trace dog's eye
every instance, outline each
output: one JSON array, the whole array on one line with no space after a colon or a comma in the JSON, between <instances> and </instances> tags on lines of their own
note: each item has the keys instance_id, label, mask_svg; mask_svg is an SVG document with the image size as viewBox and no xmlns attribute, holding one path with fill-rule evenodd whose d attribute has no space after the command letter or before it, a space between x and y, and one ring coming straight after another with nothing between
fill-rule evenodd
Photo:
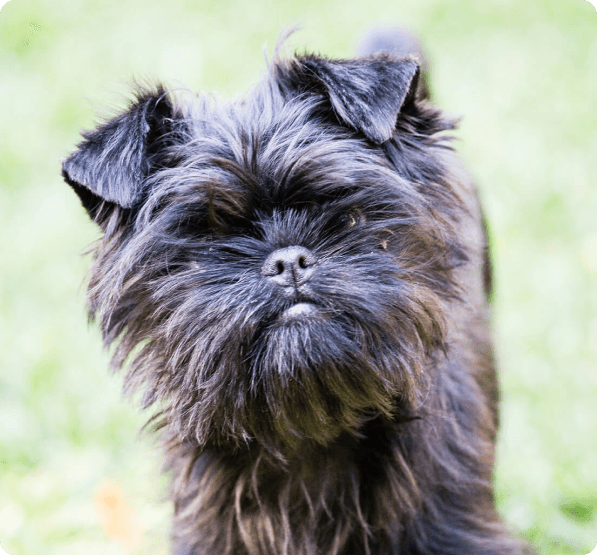
<instances>
[{"instance_id":1,"label":"dog's eye","mask_svg":"<svg viewBox=\"0 0 597 555\"><path fill-rule=\"evenodd\" d=\"M359 226L364 221L364 217L360 210L355 208L353 209L347 214L343 216L342 221L346 228L354 228Z\"/></svg>"}]
</instances>

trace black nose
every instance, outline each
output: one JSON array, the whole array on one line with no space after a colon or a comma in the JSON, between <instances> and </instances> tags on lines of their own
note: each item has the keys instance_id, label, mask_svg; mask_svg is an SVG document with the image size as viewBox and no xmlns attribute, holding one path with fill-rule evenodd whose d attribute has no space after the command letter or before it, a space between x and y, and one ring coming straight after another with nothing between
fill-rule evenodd
<instances>
[{"instance_id":1,"label":"black nose","mask_svg":"<svg viewBox=\"0 0 597 555\"><path fill-rule=\"evenodd\" d=\"M267 276L273 281L282 286L298 286L309 280L313 272L313 266L317 263L317 259L308 249L298 246L291 246L285 248L279 249L271 253L264 262L261 272L263 276Z\"/></svg>"}]
</instances>

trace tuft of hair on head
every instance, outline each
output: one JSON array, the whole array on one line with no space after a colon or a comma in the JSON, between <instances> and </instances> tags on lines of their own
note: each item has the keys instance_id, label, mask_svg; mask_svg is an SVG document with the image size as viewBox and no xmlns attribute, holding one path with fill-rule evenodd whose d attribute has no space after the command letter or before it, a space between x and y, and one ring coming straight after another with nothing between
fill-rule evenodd
<instances>
[{"instance_id":1,"label":"tuft of hair on head","mask_svg":"<svg viewBox=\"0 0 597 555\"><path fill-rule=\"evenodd\" d=\"M263 48L266 64L269 70L271 63L284 57L288 57L288 42L291 36L298 32L301 28L300 24L296 23L297 24L290 25L282 29L278 35L274 48L271 61L268 59L267 48L265 44Z\"/></svg>"},{"instance_id":2,"label":"tuft of hair on head","mask_svg":"<svg viewBox=\"0 0 597 555\"><path fill-rule=\"evenodd\" d=\"M420 66L420 79L418 95L421 99L430 97L428 82L429 61L421 42L420 38L410 31L402 27L398 26L378 25L369 30L362 35L357 44L356 51L358 57L367 57L378 54L390 54L399 58L410 57L415 60Z\"/></svg>"}]
</instances>

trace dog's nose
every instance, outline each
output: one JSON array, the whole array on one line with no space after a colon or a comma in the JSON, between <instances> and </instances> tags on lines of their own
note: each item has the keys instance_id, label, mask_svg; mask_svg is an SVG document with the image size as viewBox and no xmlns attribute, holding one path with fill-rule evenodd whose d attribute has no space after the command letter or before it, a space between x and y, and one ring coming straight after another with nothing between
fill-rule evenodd
<instances>
[{"instance_id":1,"label":"dog's nose","mask_svg":"<svg viewBox=\"0 0 597 555\"><path fill-rule=\"evenodd\" d=\"M313 272L313 267L317 262L317 258L306 248L298 246L291 246L285 248L279 249L271 253L264 262L261 272L263 276L267 276L273 281L282 286L298 286L309 280Z\"/></svg>"}]
</instances>

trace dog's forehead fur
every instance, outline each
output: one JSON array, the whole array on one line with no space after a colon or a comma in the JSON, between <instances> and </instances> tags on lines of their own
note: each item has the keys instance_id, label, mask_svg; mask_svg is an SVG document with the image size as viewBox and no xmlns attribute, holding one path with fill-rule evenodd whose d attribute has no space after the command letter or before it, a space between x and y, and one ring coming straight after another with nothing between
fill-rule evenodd
<instances>
[{"instance_id":1,"label":"dog's forehead fur","mask_svg":"<svg viewBox=\"0 0 597 555\"><path fill-rule=\"evenodd\" d=\"M310 89L288 92L285 74L273 63L260 82L248 93L231 102L224 102L206 94L198 96L180 95L173 99L174 140L169 148L170 161L146 179L144 187L149 197L140 215L152 213L167 198L180 209L188 202L196 205L216 202L219 211L251 218L255 215L333 201L335 210L344 212L354 206L376 212L386 219L385 227L390 226L392 216L413 222L439 196L444 196L446 213L437 219L438 225L454 205L455 192L445 179L442 156L446 143L436 132L451 128L452 124L439 116L439 112L428 109L429 130L400 133L394 146L379 147L370 143L361 131L338 123L337 116L327 97ZM430 148L436 148L436 157L429 156ZM289 61L278 62L287 69Z\"/></svg>"},{"instance_id":2,"label":"dog's forehead fur","mask_svg":"<svg viewBox=\"0 0 597 555\"><path fill-rule=\"evenodd\" d=\"M214 185L219 179L230 186L235 185L247 191L252 187L252 194L262 196L259 200L279 203L301 195L307 188L309 197L302 200L317 200L328 195L339 197L342 190L361 188L379 179L386 168L386 179L392 178L387 162L377 149L370 149L364 139L349 129L322 123L316 112L322 102L312 98L297 98L285 103L280 93L267 86L264 91L258 89L241 101L222 106L201 100L193 105L184 119L185 130L181 143L172 147L171 152L177 164L156 174L148 185L151 190L153 184L166 187L165 180L172 180L172 186L180 188L195 183Z\"/></svg>"},{"instance_id":3,"label":"dog's forehead fur","mask_svg":"<svg viewBox=\"0 0 597 555\"><path fill-rule=\"evenodd\" d=\"M224 103L206 95L181 105L180 109L184 116L180 123L182 136L179 143L173 147L172 154L178 159L171 175L182 186L194 180L213 182L219 168L225 181L249 179L265 200L280 201L292 194L298 195L307 178L311 183L309 193L314 201L328 194L339 197L337 189L360 188L379 179L386 168L386 179L394 179L383 153L369 145L362 135L352 129L332 123L329 118L330 108L324 98L305 93L288 98L282 94L273 75L269 73L258 86L238 100ZM164 186L164 178L170 177L167 170L155 176L154 182Z\"/></svg>"}]
</instances>

